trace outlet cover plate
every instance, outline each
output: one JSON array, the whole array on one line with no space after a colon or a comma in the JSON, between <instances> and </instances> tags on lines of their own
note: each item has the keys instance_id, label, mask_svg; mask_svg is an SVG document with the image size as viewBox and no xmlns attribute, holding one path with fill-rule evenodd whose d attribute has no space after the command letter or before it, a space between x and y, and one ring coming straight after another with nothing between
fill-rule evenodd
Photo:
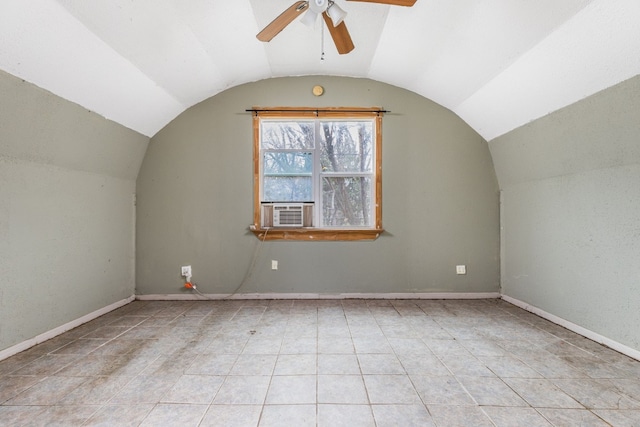
<instances>
[{"instance_id":1,"label":"outlet cover plate","mask_svg":"<svg viewBox=\"0 0 640 427\"><path fill-rule=\"evenodd\" d=\"M188 266L182 266L181 269L181 275L185 277L190 276L192 276L192 269L190 265Z\"/></svg>"},{"instance_id":2,"label":"outlet cover plate","mask_svg":"<svg viewBox=\"0 0 640 427\"><path fill-rule=\"evenodd\" d=\"M466 265L457 265L456 268L456 274L461 275L466 275Z\"/></svg>"}]
</instances>

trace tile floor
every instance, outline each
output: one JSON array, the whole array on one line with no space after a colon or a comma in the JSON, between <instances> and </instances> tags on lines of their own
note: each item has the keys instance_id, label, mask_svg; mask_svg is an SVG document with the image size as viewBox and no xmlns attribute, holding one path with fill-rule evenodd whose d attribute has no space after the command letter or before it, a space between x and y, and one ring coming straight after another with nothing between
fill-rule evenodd
<instances>
[{"instance_id":1,"label":"tile floor","mask_svg":"<svg viewBox=\"0 0 640 427\"><path fill-rule=\"evenodd\" d=\"M474 426L640 426L640 363L500 300L435 301L431 300L302 300L254 301L137 301L17 355L0 362L0 426L333 426Z\"/></svg>"}]
</instances>

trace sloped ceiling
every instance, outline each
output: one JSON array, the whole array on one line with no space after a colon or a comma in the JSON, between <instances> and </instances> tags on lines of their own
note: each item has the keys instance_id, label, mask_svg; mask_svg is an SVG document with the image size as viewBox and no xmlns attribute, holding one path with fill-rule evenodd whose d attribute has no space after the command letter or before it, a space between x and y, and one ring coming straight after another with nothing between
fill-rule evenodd
<instances>
[{"instance_id":1,"label":"sloped ceiling","mask_svg":"<svg viewBox=\"0 0 640 427\"><path fill-rule=\"evenodd\" d=\"M346 21L356 48L348 55L338 55L329 35L318 22L313 29L295 21L269 43L259 42L254 35L291 4L293 0L7 0L0 1L0 68L149 137L190 106L235 85L271 77L302 75L333 75L370 78L408 89L451 109L488 140L640 73L640 0L418 0L412 8L343 0L335 0L348 14Z\"/></svg>"}]
</instances>

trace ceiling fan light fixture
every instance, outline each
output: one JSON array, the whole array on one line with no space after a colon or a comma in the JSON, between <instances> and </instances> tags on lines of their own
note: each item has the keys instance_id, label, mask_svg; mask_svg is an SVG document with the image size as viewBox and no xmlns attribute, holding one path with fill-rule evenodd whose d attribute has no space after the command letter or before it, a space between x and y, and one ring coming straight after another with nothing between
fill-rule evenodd
<instances>
[{"instance_id":1,"label":"ceiling fan light fixture","mask_svg":"<svg viewBox=\"0 0 640 427\"><path fill-rule=\"evenodd\" d=\"M348 13L338 6L335 2L330 0L327 7L326 12L332 20L334 27L338 26L344 19Z\"/></svg>"},{"instance_id":2,"label":"ceiling fan light fixture","mask_svg":"<svg viewBox=\"0 0 640 427\"><path fill-rule=\"evenodd\" d=\"M327 9L328 5L328 0L308 0L307 2L310 10L313 10L315 13L320 14L324 12Z\"/></svg>"},{"instance_id":3,"label":"ceiling fan light fixture","mask_svg":"<svg viewBox=\"0 0 640 427\"><path fill-rule=\"evenodd\" d=\"M305 15L301 18L300 22L310 27L314 26L317 19L318 13L310 9L304 14Z\"/></svg>"}]
</instances>

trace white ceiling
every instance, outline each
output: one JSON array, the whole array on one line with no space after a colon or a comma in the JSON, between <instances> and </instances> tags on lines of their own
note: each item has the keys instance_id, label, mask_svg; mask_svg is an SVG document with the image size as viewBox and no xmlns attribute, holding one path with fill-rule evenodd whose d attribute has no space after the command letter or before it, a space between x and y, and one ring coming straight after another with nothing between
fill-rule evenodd
<instances>
[{"instance_id":1,"label":"white ceiling","mask_svg":"<svg viewBox=\"0 0 640 427\"><path fill-rule=\"evenodd\" d=\"M371 78L416 92L454 111L488 140L640 73L640 0L418 0L412 8L336 0L348 13L346 21L356 48L348 55L338 55L328 34L325 30L325 59L321 61L322 27L310 28L295 21L269 43L257 41L255 34L294 2L290 0L6 0L0 1L0 69L21 78L150 137L187 108L232 86L271 77L302 75L334 75Z\"/></svg>"}]
</instances>

